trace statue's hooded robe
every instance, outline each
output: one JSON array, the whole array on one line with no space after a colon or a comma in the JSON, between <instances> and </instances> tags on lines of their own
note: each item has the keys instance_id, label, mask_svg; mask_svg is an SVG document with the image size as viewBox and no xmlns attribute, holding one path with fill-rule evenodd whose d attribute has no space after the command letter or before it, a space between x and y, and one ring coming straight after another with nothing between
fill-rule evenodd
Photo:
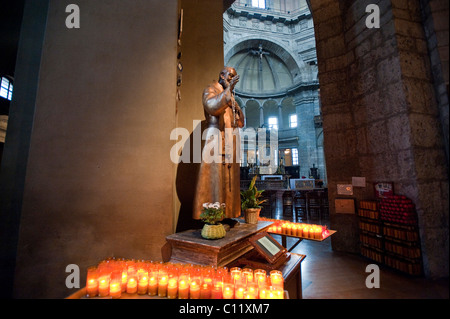
<instances>
[{"instance_id":1,"label":"statue's hooded robe","mask_svg":"<svg viewBox=\"0 0 450 319\"><path fill-rule=\"evenodd\" d=\"M241 212L240 201L240 165L238 156L236 155L240 147L240 140L238 127L243 127L244 120L244 116L239 107L235 108L232 105L237 105L232 94L229 90L225 90L219 82L216 81L204 90L202 100L206 119L204 127L202 127L202 158L198 175L193 206L193 219L199 219L202 209L204 203L212 203L217 202L226 204L225 218L232 218L239 217Z\"/></svg>"}]
</instances>

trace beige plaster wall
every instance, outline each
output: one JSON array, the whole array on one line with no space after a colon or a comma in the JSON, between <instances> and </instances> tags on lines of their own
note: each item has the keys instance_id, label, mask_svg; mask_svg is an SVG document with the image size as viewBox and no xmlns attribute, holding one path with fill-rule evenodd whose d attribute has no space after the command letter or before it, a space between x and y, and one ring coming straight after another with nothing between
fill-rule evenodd
<instances>
[{"instance_id":1,"label":"beige plaster wall","mask_svg":"<svg viewBox=\"0 0 450 319\"><path fill-rule=\"evenodd\" d=\"M24 194L17 258L14 298L62 298L73 292L65 287L66 269L67 264L76 264L80 266L82 287L86 267L110 256L152 259L157 260L161 258L160 250L167 236L173 232L173 191L174 165L170 160L170 132L176 125L176 66L178 13L176 0L160 1L137 0L129 1L114 0L104 1L77 0L81 13L81 29L69 29L65 27L66 7L71 1L51 0L42 58L34 121Z\"/></svg>"}]
</instances>

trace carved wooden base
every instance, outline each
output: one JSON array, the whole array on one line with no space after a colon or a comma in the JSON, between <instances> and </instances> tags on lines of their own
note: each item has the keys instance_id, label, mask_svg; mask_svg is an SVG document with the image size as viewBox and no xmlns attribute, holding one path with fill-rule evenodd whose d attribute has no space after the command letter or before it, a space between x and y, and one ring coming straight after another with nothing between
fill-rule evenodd
<instances>
[{"instance_id":1,"label":"carved wooden base","mask_svg":"<svg viewBox=\"0 0 450 319\"><path fill-rule=\"evenodd\" d=\"M242 256L254 248L249 242L248 239L259 232L266 231L273 222L260 221L256 224L250 224L244 223L241 219L239 223L229 230L226 234L224 238L215 240L209 240L202 238L200 229L194 230L190 230L174 234L166 237L167 242L171 245L171 255L170 262L190 263L202 265L208 265L216 267L223 267Z\"/></svg>"}]
</instances>

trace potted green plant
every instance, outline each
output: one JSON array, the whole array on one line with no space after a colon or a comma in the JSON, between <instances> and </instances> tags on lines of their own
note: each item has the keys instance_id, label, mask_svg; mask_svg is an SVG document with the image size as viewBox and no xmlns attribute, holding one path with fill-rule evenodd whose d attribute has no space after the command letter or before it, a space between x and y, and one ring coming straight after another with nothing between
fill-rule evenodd
<instances>
[{"instance_id":1,"label":"potted green plant","mask_svg":"<svg viewBox=\"0 0 450 319\"><path fill-rule=\"evenodd\" d=\"M246 223L255 224L258 222L258 219L261 208L261 204L267 201L267 199L262 199L262 192L265 190L258 190L255 185L257 176L255 175L252 180L247 190L241 191L241 208L244 213L245 221Z\"/></svg>"},{"instance_id":2,"label":"potted green plant","mask_svg":"<svg viewBox=\"0 0 450 319\"><path fill-rule=\"evenodd\" d=\"M218 201L214 203L204 203L202 212L200 215L200 219L205 223L202 229L201 234L203 238L210 239L219 239L225 237L226 232L224 226L219 222L223 219L225 212L225 203L220 204Z\"/></svg>"}]
</instances>

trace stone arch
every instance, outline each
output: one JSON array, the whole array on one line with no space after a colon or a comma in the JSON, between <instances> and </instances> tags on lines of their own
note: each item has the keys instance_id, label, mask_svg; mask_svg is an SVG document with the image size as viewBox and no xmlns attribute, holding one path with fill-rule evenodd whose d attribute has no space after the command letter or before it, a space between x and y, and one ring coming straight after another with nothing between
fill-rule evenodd
<instances>
[{"instance_id":1,"label":"stone arch","mask_svg":"<svg viewBox=\"0 0 450 319\"><path fill-rule=\"evenodd\" d=\"M263 107L264 113L264 121L267 127L268 123L268 118L270 117L274 117L278 118L278 111L278 105L277 101L273 99L269 99L269 100L264 101ZM280 122L279 119L278 120L278 126Z\"/></svg>"},{"instance_id":2,"label":"stone arch","mask_svg":"<svg viewBox=\"0 0 450 319\"><path fill-rule=\"evenodd\" d=\"M260 111L261 105L258 101L254 99L251 99L246 102L245 106L246 114L246 126L256 128L260 127Z\"/></svg>"},{"instance_id":3,"label":"stone arch","mask_svg":"<svg viewBox=\"0 0 450 319\"><path fill-rule=\"evenodd\" d=\"M245 108L246 104L245 106L245 102L240 98L241 97L235 96L235 99L238 104L241 108Z\"/></svg>"},{"instance_id":4,"label":"stone arch","mask_svg":"<svg viewBox=\"0 0 450 319\"><path fill-rule=\"evenodd\" d=\"M286 96L281 100L280 104L282 108L283 124L283 125L285 129L289 129L289 118L291 114L295 114L297 113L296 108L293 102L293 97L291 96Z\"/></svg>"}]
</instances>

